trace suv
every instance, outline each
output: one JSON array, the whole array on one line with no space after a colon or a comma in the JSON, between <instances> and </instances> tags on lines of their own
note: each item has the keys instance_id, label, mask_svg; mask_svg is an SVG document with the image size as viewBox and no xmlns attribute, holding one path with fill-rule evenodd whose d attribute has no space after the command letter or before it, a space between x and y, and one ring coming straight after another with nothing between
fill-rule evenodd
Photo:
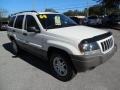
<instances>
[{"instance_id":1,"label":"suv","mask_svg":"<svg viewBox=\"0 0 120 90\"><path fill-rule=\"evenodd\" d=\"M6 30L8 23L9 22L1 22L1 26L0 29L2 30Z\"/></svg>"},{"instance_id":2,"label":"suv","mask_svg":"<svg viewBox=\"0 0 120 90\"><path fill-rule=\"evenodd\" d=\"M101 19L97 16L90 16L88 17L87 17L85 22L86 22L87 25L96 26L97 25L101 25L102 23Z\"/></svg>"},{"instance_id":3,"label":"suv","mask_svg":"<svg viewBox=\"0 0 120 90\"><path fill-rule=\"evenodd\" d=\"M119 24L120 22L120 13L113 13L110 15L109 16L110 22L109 20L110 24L115 25Z\"/></svg>"},{"instance_id":4,"label":"suv","mask_svg":"<svg viewBox=\"0 0 120 90\"><path fill-rule=\"evenodd\" d=\"M70 16L71 19L77 23L77 24L82 25L84 21L84 16Z\"/></svg>"},{"instance_id":5,"label":"suv","mask_svg":"<svg viewBox=\"0 0 120 90\"><path fill-rule=\"evenodd\" d=\"M20 12L12 15L10 19L8 27L7 26L8 32L8 36L12 43L13 47L14 54L17 55L19 54L21 49L25 50L41 58L41 57L45 59L42 60L46 60L49 61L51 69L53 73L59 80L66 81L70 80L76 73L84 69L84 70L88 70L93 68L101 64L109 59L114 54L116 50L116 46L114 43L114 39L112 33L110 32L105 31L85 26L79 26L72 20L66 16L58 13L45 12L41 12L39 13L35 11L23 11L25 12Z\"/></svg>"}]
</instances>

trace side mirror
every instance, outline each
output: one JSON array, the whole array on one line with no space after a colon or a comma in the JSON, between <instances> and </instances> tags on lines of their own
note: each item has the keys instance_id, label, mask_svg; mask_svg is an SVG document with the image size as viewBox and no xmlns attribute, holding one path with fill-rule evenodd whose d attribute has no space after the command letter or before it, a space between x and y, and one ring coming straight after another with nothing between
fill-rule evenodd
<instances>
[{"instance_id":1,"label":"side mirror","mask_svg":"<svg viewBox=\"0 0 120 90\"><path fill-rule=\"evenodd\" d=\"M35 28L37 27L28 27L28 30L26 31L31 32L39 33L41 31Z\"/></svg>"}]
</instances>

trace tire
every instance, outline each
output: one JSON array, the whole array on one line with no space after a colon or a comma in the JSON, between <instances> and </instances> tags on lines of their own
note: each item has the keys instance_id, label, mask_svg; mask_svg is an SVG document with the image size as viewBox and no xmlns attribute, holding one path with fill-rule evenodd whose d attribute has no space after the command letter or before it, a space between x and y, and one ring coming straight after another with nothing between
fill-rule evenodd
<instances>
[{"instance_id":1,"label":"tire","mask_svg":"<svg viewBox=\"0 0 120 90\"><path fill-rule=\"evenodd\" d=\"M19 56L20 50L20 49L15 40L12 40L12 42L13 54L17 56L18 54Z\"/></svg>"},{"instance_id":2,"label":"tire","mask_svg":"<svg viewBox=\"0 0 120 90\"><path fill-rule=\"evenodd\" d=\"M62 52L57 52L56 54L56 52L52 54L50 58L50 62L51 70L53 74L53 76L54 74L56 78L60 80L66 82L64 81L68 81L72 79L75 74L75 73L70 62L69 63L70 60L68 56Z\"/></svg>"}]
</instances>

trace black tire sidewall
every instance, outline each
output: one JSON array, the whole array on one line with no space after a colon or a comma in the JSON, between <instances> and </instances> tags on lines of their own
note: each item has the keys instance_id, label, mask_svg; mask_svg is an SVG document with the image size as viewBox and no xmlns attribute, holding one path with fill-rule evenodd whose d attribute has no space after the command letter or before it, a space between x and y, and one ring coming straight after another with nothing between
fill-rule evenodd
<instances>
[{"instance_id":1,"label":"black tire sidewall","mask_svg":"<svg viewBox=\"0 0 120 90\"><path fill-rule=\"evenodd\" d=\"M56 78L62 81L67 81L71 80L74 74L73 69L69 61L69 59L67 55L60 53L62 52L56 52L58 53L53 53L51 56L50 61L50 65L52 73ZM64 60L67 65L67 72L66 76L61 76L58 74L57 73L54 69L53 65L53 61L55 57L60 57Z\"/></svg>"},{"instance_id":2,"label":"black tire sidewall","mask_svg":"<svg viewBox=\"0 0 120 90\"><path fill-rule=\"evenodd\" d=\"M20 51L18 46L15 40L12 40L12 45L13 51L12 51L14 55L18 55ZM13 43L15 43L17 47L17 52L15 51L13 47Z\"/></svg>"}]
</instances>

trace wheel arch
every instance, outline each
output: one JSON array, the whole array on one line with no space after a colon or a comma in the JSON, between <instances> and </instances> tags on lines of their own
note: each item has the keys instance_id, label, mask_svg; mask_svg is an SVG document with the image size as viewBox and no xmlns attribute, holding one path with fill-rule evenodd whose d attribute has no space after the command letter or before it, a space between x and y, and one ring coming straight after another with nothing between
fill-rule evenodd
<instances>
[{"instance_id":1,"label":"wheel arch","mask_svg":"<svg viewBox=\"0 0 120 90\"><path fill-rule=\"evenodd\" d=\"M47 56L49 60L50 58L50 57L52 54L53 53L57 52L62 53L67 56L68 56L69 60L68 62L70 63L72 67L76 74L77 70L75 68L75 66L74 66L69 53L66 51L62 49L51 46L51 47L48 48Z\"/></svg>"}]
</instances>

